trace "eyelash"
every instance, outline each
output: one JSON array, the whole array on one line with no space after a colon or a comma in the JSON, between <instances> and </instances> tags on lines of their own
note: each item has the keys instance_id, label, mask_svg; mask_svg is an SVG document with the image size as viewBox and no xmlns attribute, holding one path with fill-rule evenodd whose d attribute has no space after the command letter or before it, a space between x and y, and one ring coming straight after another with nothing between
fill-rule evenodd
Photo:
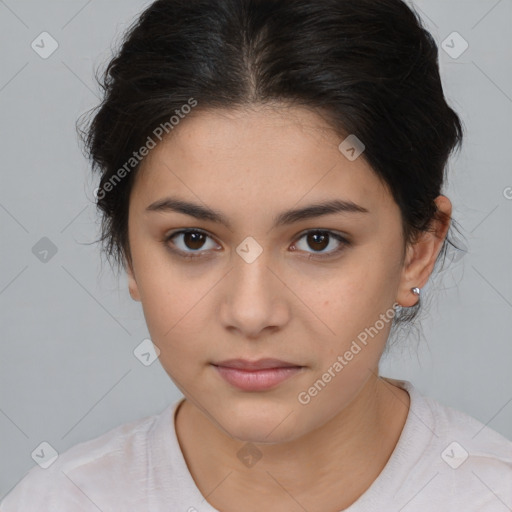
<instances>
[{"instance_id":1,"label":"eyelash","mask_svg":"<svg viewBox=\"0 0 512 512\"><path fill-rule=\"evenodd\" d=\"M309 234L313 233L327 235L340 242L339 247L324 255L320 253L308 253L311 254L305 258L310 259L315 259L320 260L334 257L336 255L352 244L347 239L335 232L327 230L313 229L303 233L297 238L297 242ZM173 248L168 243L175 237L182 234L195 233L203 234L209 238L213 239L209 234L202 230L195 228L190 228L173 232L165 236L162 242L167 249L173 253L184 259L202 258L205 251L200 252L200 249L194 253L189 253Z\"/></svg>"}]
</instances>

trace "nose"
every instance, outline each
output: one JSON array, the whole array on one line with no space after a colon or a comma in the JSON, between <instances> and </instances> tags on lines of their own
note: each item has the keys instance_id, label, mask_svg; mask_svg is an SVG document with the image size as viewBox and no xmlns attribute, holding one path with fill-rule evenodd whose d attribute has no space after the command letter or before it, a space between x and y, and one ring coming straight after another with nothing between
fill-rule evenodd
<instances>
[{"instance_id":1,"label":"nose","mask_svg":"<svg viewBox=\"0 0 512 512\"><path fill-rule=\"evenodd\" d=\"M223 301L221 307L220 317L225 328L231 331L236 331L240 337L255 340L267 335L271 332L281 329L286 325L290 317L287 299L287 288L275 270L271 268L271 264L264 255L264 251L256 260L249 263L242 258L235 258L234 267L227 276L223 284Z\"/></svg>"}]
</instances>

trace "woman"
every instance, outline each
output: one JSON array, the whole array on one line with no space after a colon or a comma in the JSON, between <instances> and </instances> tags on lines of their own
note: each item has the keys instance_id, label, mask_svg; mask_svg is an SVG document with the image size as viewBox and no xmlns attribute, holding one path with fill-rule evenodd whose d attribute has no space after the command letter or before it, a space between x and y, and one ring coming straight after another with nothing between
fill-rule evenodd
<instances>
[{"instance_id":1,"label":"woman","mask_svg":"<svg viewBox=\"0 0 512 512\"><path fill-rule=\"evenodd\" d=\"M441 193L448 156L462 141L462 123L444 99L437 62L437 46L414 12L402 0L220 0L198 1L160 0L150 5L127 33L122 48L109 65L104 77L104 100L85 133L87 148L101 179L96 197L103 216L102 238L107 254L127 272L132 299L140 301L159 360L184 397L159 414L126 424L64 452L48 469L34 468L0 505L2 512L41 510L268 511L497 511L512 507L512 443L471 417L422 396L411 383L379 376L379 362L394 327L411 322L420 309L421 292L450 243L451 202Z\"/></svg>"}]
</instances>

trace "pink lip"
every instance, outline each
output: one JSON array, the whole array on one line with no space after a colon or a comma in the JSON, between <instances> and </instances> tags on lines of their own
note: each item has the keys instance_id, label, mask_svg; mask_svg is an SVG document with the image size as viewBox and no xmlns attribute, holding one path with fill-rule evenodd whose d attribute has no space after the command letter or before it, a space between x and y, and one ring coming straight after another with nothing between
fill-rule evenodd
<instances>
[{"instance_id":1,"label":"pink lip","mask_svg":"<svg viewBox=\"0 0 512 512\"><path fill-rule=\"evenodd\" d=\"M238 359L233 359L213 364L213 365L221 376L229 383L234 386L245 391L260 391L272 388L285 380L301 371L303 367L287 362L274 359L263 359L256 361L250 361Z\"/></svg>"},{"instance_id":2,"label":"pink lip","mask_svg":"<svg viewBox=\"0 0 512 512\"><path fill-rule=\"evenodd\" d=\"M245 370L253 370L270 369L290 367L299 367L300 365L276 359L269 358L259 359L260 360L253 361L242 359L233 359L221 361L222 362L212 363L216 366L219 366L238 369Z\"/></svg>"}]
</instances>

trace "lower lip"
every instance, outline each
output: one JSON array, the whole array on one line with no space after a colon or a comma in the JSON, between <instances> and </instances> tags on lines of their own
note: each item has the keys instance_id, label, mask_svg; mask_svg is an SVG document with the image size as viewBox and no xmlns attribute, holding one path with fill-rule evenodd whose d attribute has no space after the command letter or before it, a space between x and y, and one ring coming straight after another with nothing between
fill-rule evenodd
<instances>
[{"instance_id":1,"label":"lower lip","mask_svg":"<svg viewBox=\"0 0 512 512\"><path fill-rule=\"evenodd\" d=\"M265 369L250 371L214 365L219 374L229 383L234 386L245 391L260 391L272 388L301 371L303 367L286 367Z\"/></svg>"}]
</instances>

